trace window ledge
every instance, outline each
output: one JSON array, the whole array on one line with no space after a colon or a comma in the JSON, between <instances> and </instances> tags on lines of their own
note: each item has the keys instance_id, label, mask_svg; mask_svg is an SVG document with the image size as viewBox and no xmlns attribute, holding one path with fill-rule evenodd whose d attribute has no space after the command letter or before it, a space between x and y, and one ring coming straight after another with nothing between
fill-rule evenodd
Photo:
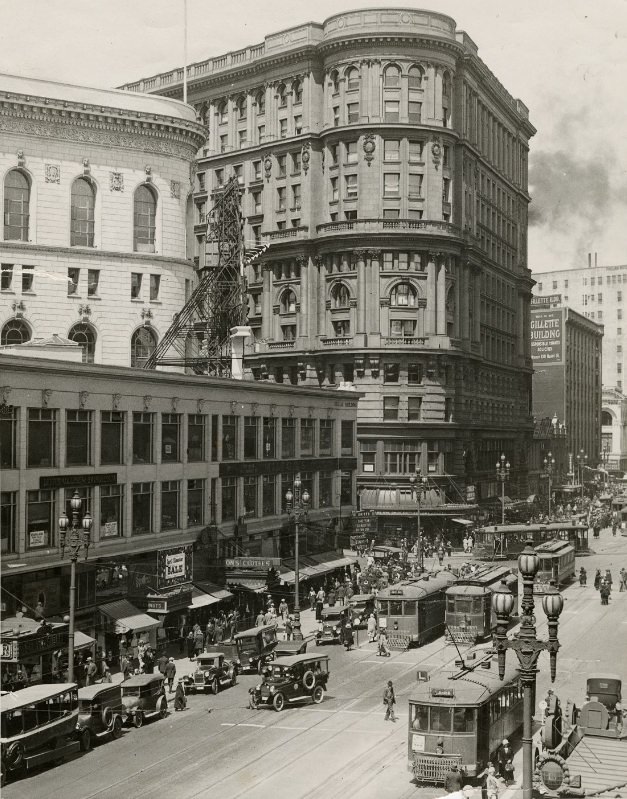
<instances>
[{"instance_id":1,"label":"window ledge","mask_svg":"<svg viewBox=\"0 0 627 799\"><path fill-rule=\"evenodd\" d=\"M150 299L149 302L154 305L162 305L162 301L160 300L154 300Z\"/></svg>"},{"instance_id":2,"label":"window ledge","mask_svg":"<svg viewBox=\"0 0 627 799\"><path fill-rule=\"evenodd\" d=\"M68 294L66 295L68 298L75 299L83 299L82 295L78 294Z\"/></svg>"},{"instance_id":3,"label":"window ledge","mask_svg":"<svg viewBox=\"0 0 627 799\"><path fill-rule=\"evenodd\" d=\"M4 295L13 295L13 297L16 293L15 290L11 289L0 289L0 293Z\"/></svg>"}]
</instances>

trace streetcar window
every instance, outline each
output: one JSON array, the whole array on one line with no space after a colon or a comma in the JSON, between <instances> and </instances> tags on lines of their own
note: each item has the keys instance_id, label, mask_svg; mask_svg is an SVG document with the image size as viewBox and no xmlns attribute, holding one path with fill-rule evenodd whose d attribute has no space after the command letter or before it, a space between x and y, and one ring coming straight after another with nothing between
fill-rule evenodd
<instances>
[{"instance_id":1,"label":"streetcar window","mask_svg":"<svg viewBox=\"0 0 627 799\"><path fill-rule=\"evenodd\" d=\"M456 601L455 611L458 613L468 614L473 612L473 603L472 598L462 598L458 597Z\"/></svg>"},{"instance_id":2,"label":"streetcar window","mask_svg":"<svg viewBox=\"0 0 627 799\"><path fill-rule=\"evenodd\" d=\"M416 601L405 601L403 604L403 611L405 616L414 616L416 613Z\"/></svg>"},{"instance_id":3,"label":"streetcar window","mask_svg":"<svg viewBox=\"0 0 627 799\"><path fill-rule=\"evenodd\" d=\"M389 616L402 616L402 601L398 600L390 600L389 605Z\"/></svg>"},{"instance_id":4,"label":"streetcar window","mask_svg":"<svg viewBox=\"0 0 627 799\"><path fill-rule=\"evenodd\" d=\"M451 613L455 612L455 597L451 596L447 596L446 599L446 612Z\"/></svg>"},{"instance_id":5,"label":"streetcar window","mask_svg":"<svg viewBox=\"0 0 627 799\"><path fill-rule=\"evenodd\" d=\"M388 608L388 604L387 600L378 600L380 614L385 615L389 615Z\"/></svg>"},{"instance_id":6,"label":"streetcar window","mask_svg":"<svg viewBox=\"0 0 627 799\"><path fill-rule=\"evenodd\" d=\"M22 709L17 709L10 713L2 714L2 737L12 737L21 734L23 731L23 714Z\"/></svg>"},{"instance_id":7,"label":"streetcar window","mask_svg":"<svg viewBox=\"0 0 627 799\"><path fill-rule=\"evenodd\" d=\"M37 717L36 712L35 705L29 705L24 708L24 732L37 728Z\"/></svg>"},{"instance_id":8,"label":"streetcar window","mask_svg":"<svg viewBox=\"0 0 627 799\"><path fill-rule=\"evenodd\" d=\"M42 701L35 706L36 713L37 717L37 726L48 723L49 719L49 707L47 701Z\"/></svg>"},{"instance_id":9,"label":"streetcar window","mask_svg":"<svg viewBox=\"0 0 627 799\"><path fill-rule=\"evenodd\" d=\"M475 713L473 708L454 708L453 715L453 732L474 732L475 728Z\"/></svg>"},{"instance_id":10,"label":"streetcar window","mask_svg":"<svg viewBox=\"0 0 627 799\"><path fill-rule=\"evenodd\" d=\"M448 707L431 707L430 712L430 728L432 732L451 732L452 714L452 708Z\"/></svg>"},{"instance_id":11,"label":"streetcar window","mask_svg":"<svg viewBox=\"0 0 627 799\"><path fill-rule=\"evenodd\" d=\"M411 708L412 714L412 729L417 730L426 731L428 728L428 707L418 705Z\"/></svg>"}]
</instances>

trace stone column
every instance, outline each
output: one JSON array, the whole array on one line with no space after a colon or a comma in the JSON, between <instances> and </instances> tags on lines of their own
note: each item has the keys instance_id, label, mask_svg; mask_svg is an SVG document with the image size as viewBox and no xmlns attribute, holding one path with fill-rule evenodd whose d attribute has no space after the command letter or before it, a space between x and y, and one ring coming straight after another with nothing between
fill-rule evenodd
<instances>
[{"instance_id":1,"label":"stone column","mask_svg":"<svg viewBox=\"0 0 627 799\"><path fill-rule=\"evenodd\" d=\"M308 266L309 260L307 256L298 256L296 260L300 273L300 308L298 316L298 336L301 341L300 348L307 347L309 342L309 325L310 311L309 272Z\"/></svg>"},{"instance_id":2,"label":"stone column","mask_svg":"<svg viewBox=\"0 0 627 799\"><path fill-rule=\"evenodd\" d=\"M246 97L246 106L247 110L246 125L246 138L249 143L255 140L254 122L253 105L253 96L249 93Z\"/></svg>"},{"instance_id":3,"label":"stone column","mask_svg":"<svg viewBox=\"0 0 627 799\"><path fill-rule=\"evenodd\" d=\"M381 335L380 317L380 267L381 251L373 249L368 251L370 260L370 272L368 284L368 293L370 301L368 307L367 331L369 336L378 337ZM376 343L373 339L372 344Z\"/></svg>"},{"instance_id":4,"label":"stone column","mask_svg":"<svg viewBox=\"0 0 627 799\"><path fill-rule=\"evenodd\" d=\"M327 272L325 260L326 256L319 255L315 257L318 270L318 299L317 304L318 320L317 329L318 327L318 337L327 335L327 321L326 298L326 272Z\"/></svg>"},{"instance_id":5,"label":"stone column","mask_svg":"<svg viewBox=\"0 0 627 799\"><path fill-rule=\"evenodd\" d=\"M436 334L436 308L437 304L436 295L436 271L435 254L429 252L427 255L428 260L427 265L427 302L425 316L425 332L427 336Z\"/></svg>"},{"instance_id":6,"label":"stone column","mask_svg":"<svg viewBox=\"0 0 627 799\"><path fill-rule=\"evenodd\" d=\"M262 268L263 281L262 300L262 338L267 340L272 337L272 268L270 264L264 264Z\"/></svg>"},{"instance_id":7,"label":"stone column","mask_svg":"<svg viewBox=\"0 0 627 799\"><path fill-rule=\"evenodd\" d=\"M216 108L216 104L213 100L209 102L208 112L209 126L209 140L207 144L208 148L212 151L217 152L217 129Z\"/></svg>"},{"instance_id":8,"label":"stone column","mask_svg":"<svg viewBox=\"0 0 627 799\"><path fill-rule=\"evenodd\" d=\"M459 278L461 283L460 298L459 316L461 324L461 335L464 345L469 344L470 340L469 299L469 266L468 262L463 262L460 266Z\"/></svg>"},{"instance_id":9,"label":"stone column","mask_svg":"<svg viewBox=\"0 0 627 799\"><path fill-rule=\"evenodd\" d=\"M462 268L458 256L456 259L455 271L454 296L455 300L454 319L453 335L456 339L461 337L461 318L460 314L461 308L461 274Z\"/></svg>"},{"instance_id":10,"label":"stone column","mask_svg":"<svg viewBox=\"0 0 627 799\"><path fill-rule=\"evenodd\" d=\"M446 266L447 256L440 256L437 271L437 312L436 329L438 335L446 335Z\"/></svg>"},{"instance_id":11,"label":"stone column","mask_svg":"<svg viewBox=\"0 0 627 799\"><path fill-rule=\"evenodd\" d=\"M357 260L357 321L356 334L364 334L366 331L366 276L365 265L368 254L368 250L355 250L354 254Z\"/></svg>"},{"instance_id":12,"label":"stone column","mask_svg":"<svg viewBox=\"0 0 627 799\"><path fill-rule=\"evenodd\" d=\"M473 337L475 342L481 342L481 337L480 333L481 329L481 277L480 271L478 268L473 275L474 306L475 304L474 323L474 330Z\"/></svg>"}]
</instances>

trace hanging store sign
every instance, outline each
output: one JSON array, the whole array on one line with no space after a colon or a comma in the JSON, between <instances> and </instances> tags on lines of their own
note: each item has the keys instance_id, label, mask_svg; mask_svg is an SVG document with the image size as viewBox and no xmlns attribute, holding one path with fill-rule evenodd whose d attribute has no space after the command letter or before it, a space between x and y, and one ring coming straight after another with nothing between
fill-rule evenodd
<instances>
[{"instance_id":1,"label":"hanging store sign","mask_svg":"<svg viewBox=\"0 0 627 799\"><path fill-rule=\"evenodd\" d=\"M103 474L82 474L66 475L40 476L39 481L39 486L40 490L52 490L60 488L71 488L79 486L113 485L117 484L117 473L107 473Z\"/></svg>"},{"instance_id":2,"label":"hanging store sign","mask_svg":"<svg viewBox=\"0 0 627 799\"><path fill-rule=\"evenodd\" d=\"M233 557L224 559L224 564L225 568L232 568L236 569L245 568L264 570L263 569L277 568L281 566L281 559L270 557Z\"/></svg>"},{"instance_id":3,"label":"hanging store sign","mask_svg":"<svg viewBox=\"0 0 627 799\"><path fill-rule=\"evenodd\" d=\"M541 297L535 296L531 298L531 306L533 309L538 308L548 308L555 305L560 305L562 301L562 294L552 294L554 295L543 296Z\"/></svg>"},{"instance_id":4,"label":"hanging store sign","mask_svg":"<svg viewBox=\"0 0 627 799\"><path fill-rule=\"evenodd\" d=\"M193 547L190 545L180 547L158 551L157 568L158 587L162 588L187 582L191 582L192 574Z\"/></svg>"},{"instance_id":5,"label":"hanging store sign","mask_svg":"<svg viewBox=\"0 0 627 799\"><path fill-rule=\"evenodd\" d=\"M563 359L563 309L554 310L531 310L531 352L533 363L561 363Z\"/></svg>"}]
</instances>

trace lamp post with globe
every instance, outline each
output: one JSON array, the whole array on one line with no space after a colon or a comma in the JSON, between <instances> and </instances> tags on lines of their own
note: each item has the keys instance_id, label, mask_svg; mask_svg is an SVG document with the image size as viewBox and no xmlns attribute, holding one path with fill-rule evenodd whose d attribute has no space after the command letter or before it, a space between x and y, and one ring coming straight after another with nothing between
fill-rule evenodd
<instances>
[{"instance_id":1,"label":"lamp post with globe","mask_svg":"<svg viewBox=\"0 0 627 799\"><path fill-rule=\"evenodd\" d=\"M502 506L501 523L505 525L505 483L509 480L510 474L510 465L509 461L506 461L506 456L502 454L496 464L496 475L497 479L501 484L501 498Z\"/></svg>"},{"instance_id":2,"label":"lamp post with globe","mask_svg":"<svg viewBox=\"0 0 627 799\"><path fill-rule=\"evenodd\" d=\"M296 473L293 483L293 490L289 489L285 495L287 515L294 518L295 532L295 539L294 554L295 558L294 575L295 594L293 636L294 640L302 640L300 617L299 586L299 537L301 520L307 517L310 501L310 494L306 489L302 490L302 484L300 473Z\"/></svg>"},{"instance_id":3,"label":"lamp post with globe","mask_svg":"<svg viewBox=\"0 0 627 799\"><path fill-rule=\"evenodd\" d=\"M551 501L552 479L554 467L556 462L549 451L543 462L543 470L548 482L548 511L549 519L551 516Z\"/></svg>"},{"instance_id":4,"label":"lamp post with globe","mask_svg":"<svg viewBox=\"0 0 627 799\"><path fill-rule=\"evenodd\" d=\"M60 515L58 522L60 534L60 545L62 557L66 548L69 550L71 567L69 605L69 631L68 654L68 682L74 682L74 644L76 589L76 564L80 551L84 548L86 560L90 543L90 533L93 521L90 512L86 511L79 526L79 519L83 502L77 490L70 501L72 516L71 523L65 511Z\"/></svg>"},{"instance_id":5,"label":"lamp post with globe","mask_svg":"<svg viewBox=\"0 0 627 799\"><path fill-rule=\"evenodd\" d=\"M498 656L499 678L504 679L506 653L508 649L513 650L519 660L521 681L523 688L523 799L532 799L533 783L533 757L532 744L534 700L538 657L543 650L549 652L551 681L555 682L557 655L560 644L557 637L558 620L565 600L552 582L542 599L542 606L548 620L548 640L541 640L537 637L533 587L540 563L539 557L533 548L533 542L529 541L517 560L523 584L522 609L519 632L511 639L507 637L509 618L515 603L515 597L504 582L493 592L492 603L497 619L494 643Z\"/></svg>"},{"instance_id":6,"label":"lamp post with globe","mask_svg":"<svg viewBox=\"0 0 627 799\"><path fill-rule=\"evenodd\" d=\"M428 481L427 477L421 475L421 469L417 468L415 474L410 476L409 481L411 485L413 496L416 502L417 514L417 541L419 549L418 556L419 560L420 572L424 571L424 553L421 529L421 500L426 488Z\"/></svg>"}]
</instances>

